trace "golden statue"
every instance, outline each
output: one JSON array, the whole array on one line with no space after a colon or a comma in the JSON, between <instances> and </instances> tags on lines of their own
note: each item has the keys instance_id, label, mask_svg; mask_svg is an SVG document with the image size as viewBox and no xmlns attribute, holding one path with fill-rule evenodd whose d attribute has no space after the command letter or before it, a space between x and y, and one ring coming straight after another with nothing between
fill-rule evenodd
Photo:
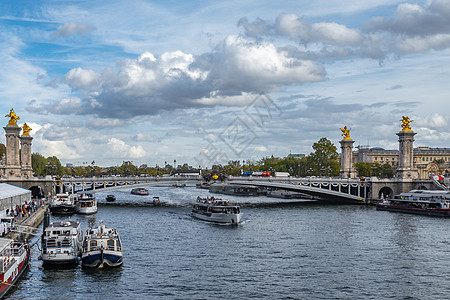
<instances>
[{"instance_id":1,"label":"golden statue","mask_svg":"<svg viewBox=\"0 0 450 300\"><path fill-rule=\"evenodd\" d=\"M402 131L412 131L411 126L410 128L410 123L414 121L412 120L407 116L402 116L402 120L399 120L402 122L401 127L402 127Z\"/></svg>"},{"instance_id":2,"label":"golden statue","mask_svg":"<svg viewBox=\"0 0 450 300\"><path fill-rule=\"evenodd\" d=\"M4 116L6 117L10 117L10 119L8 125L17 125L17 120L21 118L20 117L16 115L13 109L11 109L9 114Z\"/></svg>"},{"instance_id":3,"label":"golden statue","mask_svg":"<svg viewBox=\"0 0 450 300\"><path fill-rule=\"evenodd\" d=\"M29 136L29 132L33 129L30 127L25 123L24 124L22 128L23 130L23 136Z\"/></svg>"},{"instance_id":4,"label":"golden statue","mask_svg":"<svg viewBox=\"0 0 450 300\"><path fill-rule=\"evenodd\" d=\"M342 132L341 136L345 137L342 139L347 140L351 140L350 134L350 130L352 129L348 128L346 127L348 126L344 126L344 128L340 128L340 129Z\"/></svg>"}]
</instances>

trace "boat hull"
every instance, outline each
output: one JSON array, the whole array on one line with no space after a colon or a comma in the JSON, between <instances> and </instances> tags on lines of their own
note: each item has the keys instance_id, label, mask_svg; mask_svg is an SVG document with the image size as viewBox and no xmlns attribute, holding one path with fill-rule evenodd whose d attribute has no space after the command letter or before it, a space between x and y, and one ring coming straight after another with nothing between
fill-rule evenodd
<instances>
[{"instance_id":1,"label":"boat hull","mask_svg":"<svg viewBox=\"0 0 450 300\"><path fill-rule=\"evenodd\" d=\"M122 251L99 250L92 251L86 252L82 254L82 266L89 268L99 268L99 269L111 267L117 267L122 265L123 261Z\"/></svg>"},{"instance_id":2,"label":"boat hull","mask_svg":"<svg viewBox=\"0 0 450 300\"><path fill-rule=\"evenodd\" d=\"M382 211L398 212L402 213L415 214L432 216L443 217L450 217L450 209L434 208L432 209L428 208L407 207L391 205L379 204L376 207L377 210Z\"/></svg>"},{"instance_id":3,"label":"boat hull","mask_svg":"<svg viewBox=\"0 0 450 300\"><path fill-rule=\"evenodd\" d=\"M76 211L76 206L74 205L58 205L54 206L50 206L50 211L52 214L65 215L70 215L75 213Z\"/></svg>"},{"instance_id":4,"label":"boat hull","mask_svg":"<svg viewBox=\"0 0 450 300\"><path fill-rule=\"evenodd\" d=\"M0 288L0 299L2 299L11 289L15 287L15 283L19 280L23 273L25 272L29 265L30 255L30 249L26 249L28 250L25 252L23 257L22 257L20 262L17 262L18 265L14 268L9 269L8 271L0 275L0 281L1 279Z\"/></svg>"},{"instance_id":5,"label":"boat hull","mask_svg":"<svg viewBox=\"0 0 450 300\"><path fill-rule=\"evenodd\" d=\"M49 266L59 266L66 265L68 266L73 265L77 265L80 259L79 255L73 252L73 248L70 253L56 253L55 255L56 250L48 249L47 250L47 251L51 253L43 253L41 256L42 262L43 260L44 265Z\"/></svg>"},{"instance_id":6,"label":"boat hull","mask_svg":"<svg viewBox=\"0 0 450 300\"><path fill-rule=\"evenodd\" d=\"M193 210L191 215L195 218L205 221L217 223L232 224L239 224L241 220L242 214L243 213L234 214L216 213L212 213Z\"/></svg>"},{"instance_id":7,"label":"boat hull","mask_svg":"<svg viewBox=\"0 0 450 300\"><path fill-rule=\"evenodd\" d=\"M97 212L98 209L95 205L95 207L88 207L78 208L77 211L78 214L93 214Z\"/></svg>"}]
</instances>

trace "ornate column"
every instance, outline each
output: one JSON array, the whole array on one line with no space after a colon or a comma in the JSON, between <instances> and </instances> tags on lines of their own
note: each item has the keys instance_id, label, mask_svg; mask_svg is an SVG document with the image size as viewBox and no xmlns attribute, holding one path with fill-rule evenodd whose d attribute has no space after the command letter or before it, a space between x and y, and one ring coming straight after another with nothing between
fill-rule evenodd
<instances>
[{"instance_id":1,"label":"ornate column","mask_svg":"<svg viewBox=\"0 0 450 300\"><path fill-rule=\"evenodd\" d=\"M31 161L31 146L33 137L29 136L22 135L20 138L21 146L21 159L22 175L25 177L33 177L33 173Z\"/></svg>"},{"instance_id":2,"label":"ornate column","mask_svg":"<svg viewBox=\"0 0 450 300\"><path fill-rule=\"evenodd\" d=\"M413 120L411 120L407 117L403 116L402 119L402 130L396 134L399 136L399 164L397 170L397 177L403 179L417 179L419 174L418 173L418 169L414 167L413 149L414 149L413 145L415 132L411 129L410 124Z\"/></svg>"},{"instance_id":3,"label":"ornate column","mask_svg":"<svg viewBox=\"0 0 450 300\"><path fill-rule=\"evenodd\" d=\"M19 140L19 136L21 129L18 125L7 125L4 129L6 133L6 147L5 174L7 177L11 176L15 176L19 177L21 175L20 156Z\"/></svg>"},{"instance_id":4,"label":"ornate column","mask_svg":"<svg viewBox=\"0 0 450 300\"><path fill-rule=\"evenodd\" d=\"M340 141L341 147L341 163L340 176L343 178L355 178L356 176L356 172L353 165L353 160L352 155L353 145L354 141L350 138L350 130L349 128L348 130L346 126L343 128L341 128L342 134L345 137Z\"/></svg>"},{"instance_id":5,"label":"ornate column","mask_svg":"<svg viewBox=\"0 0 450 300\"><path fill-rule=\"evenodd\" d=\"M4 175L8 177L12 176L19 177L21 176L20 156L19 139L21 128L17 124L17 120L21 118L15 114L13 109L11 109L10 113L4 117L11 117L7 126L3 127L6 133L6 155L5 160Z\"/></svg>"}]
</instances>

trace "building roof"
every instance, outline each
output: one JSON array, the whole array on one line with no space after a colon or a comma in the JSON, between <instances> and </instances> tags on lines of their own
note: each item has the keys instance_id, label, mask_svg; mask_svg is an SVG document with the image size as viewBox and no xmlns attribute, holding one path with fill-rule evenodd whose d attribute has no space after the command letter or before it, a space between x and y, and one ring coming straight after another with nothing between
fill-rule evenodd
<instances>
[{"instance_id":1,"label":"building roof","mask_svg":"<svg viewBox=\"0 0 450 300\"><path fill-rule=\"evenodd\" d=\"M24 195L30 193L31 195L31 191L26 189L22 188L12 185L5 183L0 183L0 199L8 198L13 197L19 195Z\"/></svg>"}]
</instances>

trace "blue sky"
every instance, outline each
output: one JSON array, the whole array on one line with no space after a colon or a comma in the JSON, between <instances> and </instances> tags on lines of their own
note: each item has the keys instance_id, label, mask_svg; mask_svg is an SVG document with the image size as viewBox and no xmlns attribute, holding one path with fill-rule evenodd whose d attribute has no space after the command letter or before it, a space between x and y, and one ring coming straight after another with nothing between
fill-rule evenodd
<instances>
[{"instance_id":1,"label":"blue sky","mask_svg":"<svg viewBox=\"0 0 450 300\"><path fill-rule=\"evenodd\" d=\"M398 149L397 136L402 115L409 115L414 121L411 127L417 132L415 146L448 147L450 140L449 126L450 38L450 0L404 2L388 0L366 1L281 1L139 1L0 1L0 110L6 115L11 108L32 128L33 150L45 156L56 155L62 162L78 165L95 160L96 164L104 166L120 165L126 159L136 164L161 165L174 160L204 167L230 160L255 160L265 156L286 156L289 152L310 154L312 144L322 137L328 137L339 149L340 127L349 126L356 145L380 146L389 149Z\"/></svg>"}]
</instances>

